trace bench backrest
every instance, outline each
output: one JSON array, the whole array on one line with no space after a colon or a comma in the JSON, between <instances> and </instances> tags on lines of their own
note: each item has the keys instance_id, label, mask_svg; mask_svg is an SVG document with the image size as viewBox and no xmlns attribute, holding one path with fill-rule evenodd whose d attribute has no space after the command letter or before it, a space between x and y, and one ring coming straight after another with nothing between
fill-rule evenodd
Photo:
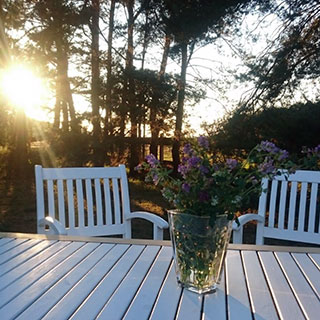
<instances>
[{"instance_id":1,"label":"bench backrest","mask_svg":"<svg viewBox=\"0 0 320 320\"><path fill-rule=\"evenodd\" d=\"M37 217L38 221L49 216L59 221L66 229L68 235L97 236L118 234L124 236L131 230L130 222L126 221L126 217L130 212L130 208L128 184L126 170L124 164L117 167L73 168L43 168L39 164L35 168L36 184L37 206ZM46 229L38 225L38 233L47 233Z\"/></svg>"},{"instance_id":2,"label":"bench backrest","mask_svg":"<svg viewBox=\"0 0 320 320\"><path fill-rule=\"evenodd\" d=\"M259 200L258 214L265 218L265 224L258 223L256 241L257 244L263 244L265 237L279 239L309 243L320 244L320 235L319 198L320 194L319 190L320 176L320 171L315 171L298 170L294 174L277 176L271 180L263 179L262 186L268 191L262 193Z\"/></svg>"}]
</instances>

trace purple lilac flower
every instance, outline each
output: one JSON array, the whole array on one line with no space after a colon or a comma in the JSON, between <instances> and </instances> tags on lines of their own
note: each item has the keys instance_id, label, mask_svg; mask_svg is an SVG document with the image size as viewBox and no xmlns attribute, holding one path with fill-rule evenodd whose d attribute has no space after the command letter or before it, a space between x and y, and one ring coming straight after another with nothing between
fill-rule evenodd
<instances>
[{"instance_id":1,"label":"purple lilac flower","mask_svg":"<svg viewBox=\"0 0 320 320\"><path fill-rule=\"evenodd\" d=\"M284 150L280 150L280 154L279 159L281 161L288 158L289 154L288 151Z\"/></svg>"},{"instance_id":2,"label":"purple lilac flower","mask_svg":"<svg viewBox=\"0 0 320 320\"><path fill-rule=\"evenodd\" d=\"M313 153L319 153L320 151L320 143L319 145L315 147L313 151L315 152Z\"/></svg>"},{"instance_id":3,"label":"purple lilac flower","mask_svg":"<svg viewBox=\"0 0 320 320\"><path fill-rule=\"evenodd\" d=\"M219 165L215 164L214 163L212 167L215 172L216 172L220 170Z\"/></svg>"},{"instance_id":4,"label":"purple lilac flower","mask_svg":"<svg viewBox=\"0 0 320 320\"><path fill-rule=\"evenodd\" d=\"M233 170L238 164L237 160L233 159L227 159L226 162L227 167L231 170Z\"/></svg>"},{"instance_id":5,"label":"purple lilac flower","mask_svg":"<svg viewBox=\"0 0 320 320\"><path fill-rule=\"evenodd\" d=\"M152 177L153 182L156 186L157 185L159 181L159 177L155 172Z\"/></svg>"},{"instance_id":6,"label":"purple lilac flower","mask_svg":"<svg viewBox=\"0 0 320 320\"><path fill-rule=\"evenodd\" d=\"M191 155L193 151L190 144L188 143L189 144L185 144L183 150L184 154Z\"/></svg>"},{"instance_id":7,"label":"purple lilac flower","mask_svg":"<svg viewBox=\"0 0 320 320\"><path fill-rule=\"evenodd\" d=\"M182 186L182 190L187 193L191 192L190 191L190 185L187 183L183 183Z\"/></svg>"},{"instance_id":8,"label":"purple lilac flower","mask_svg":"<svg viewBox=\"0 0 320 320\"><path fill-rule=\"evenodd\" d=\"M181 173L182 176L185 176L189 170L189 169L186 165L180 164L179 164L178 168L178 172Z\"/></svg>"},{"instance_id":9,"label":"purple lilac flower","mask_svg":"<svg viewBox=\"0 0 320 320\"><path fill-rule=\"evenodd\" d=\"M197 140L199 145L204 148L207 149L209 148L209 142L207 138L203 136L199 136Z\"/></svg>"},{"instance_id":10,"label":"purple lilac flower","mask_svg":"<svg viewBox=\"0 0 320 320\"><path fill-rule=\"evenodd\" d=\"M273 164L273 160L271 158L270 160L263 162L265 163L260 164L258 168L261 173L264 174L269 174L274 172L275 170L275 168Z\"/></svg>"},{"instance_id":11,"label":"purple lilac flower","mask_svg":"<svg viewBox=\"0 0 320 320\"><path fill-rule=\"evenodd\" d=\"M210 196L209 196L208 192L204 191L200 191L199 194L199 198L200 202L206 202L210 200Z\"/></svg>"},{"instance_id":12,"label":"purple lilac flower","mask_svg":"<svg viewBox=\"0 0 320 320\"><path fill-rule=\"evenodd\" d=\"M152 154L150 154L146 156L146 160L149 165L153 168L158 164L159 164L159 160Z\"/></svg>"},{"instance_id":13,"label":"purple lilac flower","mask_svg":"<svg viewBox=\"0 0 320 320\"><path fill-rule=\"evenodd\" d=\"M189 157L188 164L191 168L193 167L196 167L201 160L199 157L193 156L190 158Z\"/></svg>"},{"instance_id":14,"label":"purple lilac flower","mask_svg":"<svg viewBox=\"0 0 320 320\"><path fill-rule=\"evenodd\" d=\"M183 164L187 164L187 163L189 159L189 157L182 157L181 162Z\"/></svg>"},{"instance_id":15,"label":"purple lilac flower","mask_svg":"<svg viewBox=\"0 0 320 320\"><path fill-rule=\"evenodd\" d=\"M269 141L262 141L259 146L258 150L261 151L269 152L274 154L279 152L280 150L275 144Z\"/></svg>"},{"instance_id":16,"label":"purple lilac flower","mask_svg":"<svg viewBox=\"0 0 320 320\"><path fill-rule=\"evenodd\" d=\"M201 173L205 175L205 174L209 173L209 168L205 167L207 166L201 165L200 165L199 169Z\"/></svg>"},{"instance_id":17,"label":"purple lilac flower","mask_svg":"<svg viewBox=\"0 0 320 320\"><path fill-rule=\"evenodd\" d=\"M301 153L303 153L307 155L307 157L310 157L315 156L320 157L320 145L319 145L314 148L307 148L305 145L302 149Z\"/></svg>"}]
</instances>

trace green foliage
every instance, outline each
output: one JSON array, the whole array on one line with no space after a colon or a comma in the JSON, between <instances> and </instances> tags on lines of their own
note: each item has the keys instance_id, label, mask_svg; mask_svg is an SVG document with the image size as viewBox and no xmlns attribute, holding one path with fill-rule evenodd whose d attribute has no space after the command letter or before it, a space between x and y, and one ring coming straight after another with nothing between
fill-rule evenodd
<instances>
[{"instance_id":1,"label":"green foliage","mask_svg":"<svg viewBox=\"0 0 320 320\"><path fill-rule=\"evenodd\" d=\"M252 148L261 140L267 140L272 141L281 147L286 149L291 153L300 153L303 146L312 147L318 145L320 133L320 102L316 103L297 104L287 108L286 107L280 108L273 107L258 111L254 113L245 112L242 110L236 110L231 116L220 122L212 133L214 142L217 149L224 154L233 154L238 151L240 154L243 150L248 151Z\"/></svg>"},{"instance_id":2,"label":"green foliage","mask_svg":"<svg viewBox=\"0 0 320 320\"><path fill-rule=\"evenodd\" d=\"M164 128L165 120L172 117L172 112L175 107L176 93L177 91L174 77L167 75L163 77L159 77L158 73L154 71L144 69L146 70L134 70L131 77L134 79L135 87L135 99L137 108L140 112L140 121L144 119L148 113L148 110L153 109L157 116L157 127Z\"/></svg>"},{"instance_id":3,"label":"green foliage","mask_svg":"<svg viewBox=\"0 0 320 320\"><path fill-rule=\"evenodd\" d=\"M223 0L216 1L208 0L178 0L180 1L163 0L163 9L161 13L161 17L169 33L173 34L177 43L186 42L203 39L204 37L208 35L208 31L214 28L219 29L219 32L223 32L222 27L224 18L227 22L227 16L234 16L237 11L238 13L252 0L244 0L240 1L232 0L227 1Z\"/></svg>"}]
</instances>

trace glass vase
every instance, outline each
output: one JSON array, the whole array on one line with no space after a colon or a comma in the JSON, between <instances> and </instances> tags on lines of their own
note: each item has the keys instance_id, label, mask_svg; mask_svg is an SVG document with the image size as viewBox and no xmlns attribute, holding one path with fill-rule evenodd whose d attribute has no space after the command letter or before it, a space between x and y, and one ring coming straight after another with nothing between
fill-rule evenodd
<instances>
[{"instance_id":1,"label":"glass vase","mask_svg":"<svg viewBox=\"0 0 320 320\"><path fill-rule=\"evenodd\" d=\"M200 294L212 292L216 290L224 260L227 247L230 239L232 222L228 220L227 215L221 215L213 219L208 216L200 216L185 214L175 210L170 210L168 213L171 241L173 246L173 255L177 280L179 285L189 290Z\"/></svg>"}]
</instances>

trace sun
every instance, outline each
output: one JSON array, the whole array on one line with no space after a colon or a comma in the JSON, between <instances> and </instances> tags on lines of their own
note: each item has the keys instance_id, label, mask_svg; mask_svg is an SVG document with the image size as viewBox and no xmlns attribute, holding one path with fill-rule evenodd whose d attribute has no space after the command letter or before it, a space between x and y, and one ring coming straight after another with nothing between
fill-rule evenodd
<instances>
[{"instance_id":1,"label":"sun","mask_svg":"<svg viewBox=\"0 0 320 320\"><path fill-rule=\"evenodd\" d=\"M42 107L49 95L49 92L45 85L43 80L35 75L33 71L27 67L22 65L16 65L3 70L0 76L0 81L1 90L6 98L17 108L23 109L27 116L39 120L45 120L46 116Z\"/></svg>"}]
</instances>

